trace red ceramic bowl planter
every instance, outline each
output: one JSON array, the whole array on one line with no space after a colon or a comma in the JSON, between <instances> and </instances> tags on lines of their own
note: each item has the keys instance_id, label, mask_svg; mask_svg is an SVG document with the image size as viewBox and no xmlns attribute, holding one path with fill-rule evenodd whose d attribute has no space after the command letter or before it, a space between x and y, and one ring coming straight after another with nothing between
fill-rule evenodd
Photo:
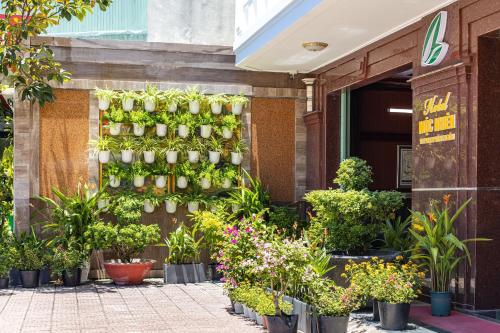
<instances>
[{"instance_id":1,"label":"red ceramic bowl planter","mask_svg":"<svg viewBox=\"0 0 500 333\"><path fill-rule=\"evenodd\" d=\"M134 285L141 284L146 275L148 274L151 269L154 262L152 259L151 261L147 261L134 263L104 263L104 265L106 272L116 285Z\"/></svg>"}]
</instances>

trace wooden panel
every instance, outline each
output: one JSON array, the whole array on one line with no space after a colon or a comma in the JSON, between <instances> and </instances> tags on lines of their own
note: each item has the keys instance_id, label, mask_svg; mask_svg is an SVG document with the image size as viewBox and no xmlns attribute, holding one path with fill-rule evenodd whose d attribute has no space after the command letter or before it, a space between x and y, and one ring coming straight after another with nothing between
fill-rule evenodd
<instances>
[{"instance_id":1,"label":"wooden panel","mask_svg":"<svg viewBox=\"0 0 500 333\"><path fill-rule=\"evenodd\" d=\"M39 143L40 151L40 195L49 195L51 187L55 186L64 191L75 189L79 180L86 182L88 178L87 159L89 133L88 120L89 99L87 91L67 90L56 90L56 102L45 105L40 112L40 139Z\"/></svg>"},{"instance_id":2,"label":"wooden panel","mask_svg":"<svg viewBox=\"0 0 500 333\"><path fill-rule=\"evenodd\" d=\"M289 202L294 200L294 171L295 149L295 101L291 99L253 98L252 101L251 120L252 146L252 171L254 175L259 177L263 183L269 189L272 201L280 201Z\"/></svg>"}]
</instances>

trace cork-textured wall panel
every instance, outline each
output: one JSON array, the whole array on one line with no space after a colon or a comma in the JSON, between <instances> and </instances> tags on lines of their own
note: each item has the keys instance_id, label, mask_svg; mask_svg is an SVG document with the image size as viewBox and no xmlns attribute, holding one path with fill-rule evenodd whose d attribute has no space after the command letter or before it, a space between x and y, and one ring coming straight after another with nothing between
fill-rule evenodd
<instances>
[{"instance_id":1,"label":"cork-textured wall panel","mask_svg":"<svg viewBox=\"0 0 500 333\"><path fill-rule=\"evenodd\" d=\"M272 201L289 202L294 201L294 190L295 186L294 173L295 145L295 101L291 99L267 98L252 98L251 120L252 152L252 172L254 176L258 176L264 184L269 189Z\"/></svg>"},{"instance_id":2,"label":"cork-textured wall panel","mask_svg":"<svg viewBox=\"0 0 500 333\"><path fill-rule=\"evenodd\" d=\"M40 110L40 167L39 171L40 177L40 195L49 195L52 185L66 192L71 192L75 190L79 180L86 183L88 176L88 169L87 165L89 132L89 93L85 90L55 90L56 99L54 103L47 104Z\"/></svg>"}]
</instances>

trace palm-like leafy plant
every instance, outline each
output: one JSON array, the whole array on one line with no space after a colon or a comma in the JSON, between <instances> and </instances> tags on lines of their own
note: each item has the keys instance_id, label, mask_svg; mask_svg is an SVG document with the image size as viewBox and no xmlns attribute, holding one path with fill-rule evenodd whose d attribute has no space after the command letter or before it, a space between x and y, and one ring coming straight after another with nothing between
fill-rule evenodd
<instances>
[{"instance_id":1,"label":"palm-like leafy plant","mask_svg":"<svg viewBox=\"0 0 500 333\"><path fill-rule=\"evenodd\" d=\"M203 236L196 241L196 233L198 229L194 228L190 231L185 225L181 224L175 231L171 232L165 240L166 245L168 249L168 256L165 261L170 264L184 264L188 263L199 262L199 251L200 245L203 240Z\"/></svg>"},{"instance_id":2,"label":"palm-like leafy plant","mask_svg":"<svg viewBox=\"0 0 500 333\"><path fill-rule=\"evenodd\" d=\"M405 219L401 219L400 215L393 221L387 220L382 230L383 232L383 248L388 249L400 251L404 254L408 254L415 242L415 240L409 230L412 220L410 216Z\"/></svg>"},{"instance_id":3,"label":"palm-like leafy plant","mask_svg":"<svg viewBox=\"0 0 500 333\"><path fill-rule=\"evenodd\" d=\"M251 217L253 213L259 215L265 213L269 208L269 199L270 201L269 193L264 188L261 182L258 178L252 178L245 169L243 170L246 178L248 179L249 186L246 185L244 181L234 192L229 193L231 204L238 206L238 210L233 213L237 216Z\"/></svg>"},{"instance_id":4,"label":"palm-like leafy plant","mask_svg":"<svg viewBox=\"0 0 500 333\"><path fill-rule=\"evenodd\" d=\"M448 204L449 194L443 198L444 204L443 209L437 201L431 202L430 209L426 214L416 211L411 211L413 222L411 233L416 238L416 243L412 259L420 261L424 267L428 269L430 274L432 291L443 292L448 292L450 283L454 276L459 263L466 259L470 266L471 260L470 253L466 244L478 241L486 241L490 239L478 238L460 240L456 235L454 224L457 219L472 199L468 200L460 206L451 217Z\"/></svg>"}]
</instances>

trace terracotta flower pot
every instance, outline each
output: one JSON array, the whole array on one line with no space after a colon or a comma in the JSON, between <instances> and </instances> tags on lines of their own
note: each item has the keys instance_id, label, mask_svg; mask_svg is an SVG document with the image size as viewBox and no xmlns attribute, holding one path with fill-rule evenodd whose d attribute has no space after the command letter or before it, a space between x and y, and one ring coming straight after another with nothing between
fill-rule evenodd
<instances>
[{"instance_id":1,"label":"terracotta flower pot","mask_svg":"<svg viewBox=\"0 0 500 333\"><path fill-rule=\"evenodd\" d=\"M147 261L134 263L112 263L110 262L104 263L104 265L106 272L116 285L134 285L141 284L146 275L148 274L152 267L154 260Z\"/></svg>"}]
</instances>

